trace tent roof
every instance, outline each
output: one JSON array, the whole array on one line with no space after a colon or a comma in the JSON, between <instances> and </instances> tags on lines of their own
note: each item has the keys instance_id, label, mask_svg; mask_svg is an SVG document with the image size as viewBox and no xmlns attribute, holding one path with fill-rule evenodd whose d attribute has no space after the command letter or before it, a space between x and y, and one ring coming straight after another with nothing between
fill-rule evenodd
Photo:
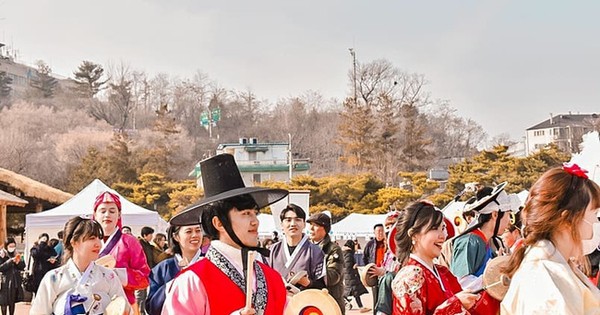
<instances>
[{"instance_id":1,"label":"tent roof","mask_svg":"<svg viewBox=\"0 0 600 315\"><path fill-rule=\"evenodd\" d=\"M4 191L0 190L0 205L25 207L25 205L29 203L29 202L25 200Z\"/></svg>"},{"instance_id":2,"label":"tent roof","mask_svg":"<svg viewBox=\"0 0 600 315\"><path fill-rule=\"evenodd\" d=\"M383 224L385 220L386 214L375 215L373 214L365 214L351 213L347 217L332 225L331 232L335 235L339 235L350 234L356 236L373 236L373 229L374 225L379 224Z\"/></svg>"},{"instance_id":3,"label":"tent roof","mask_svg":"<svg viewBox=\"0 0 600 315\"><path fill-rule=\"evenodd\" d=\"M27 196L36 198L56 204L61 204L73 196L73 195L37 181L25 176L0 167L0 182L4 183L21 191Z\"/></svg>"},{"instance_id":4,"label":"tent roof","mask_svg":"<svg viewBox=\"0 0 600 315\"><path fill-rule=\"evenodd\" d=\"M97 178L87 186L73 197L61 205L49 210L37 213L27 215L27 218L37 218L53 216L63 216L67 215L71 216L80 215L85 215L91 217L93 204L97 195L105 191L109 191L116 194L121 198L122 210L121 210L123 214L145 214L156 211L147 210L131 202L109 187Z\"/></svg>"}]
</instances>

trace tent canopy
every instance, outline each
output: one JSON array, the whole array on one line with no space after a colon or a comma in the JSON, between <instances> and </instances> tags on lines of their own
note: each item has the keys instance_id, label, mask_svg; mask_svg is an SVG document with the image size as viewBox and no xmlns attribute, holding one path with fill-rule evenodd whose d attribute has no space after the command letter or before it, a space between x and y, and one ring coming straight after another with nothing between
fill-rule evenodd
<instances>
[{"instance_id":1,"label":"tent canopy","mask_svg":"<svg viewBox=\"0 0 600 315\"><path fill-rule=\"evenodd\" d=\"M96 179L77 194L63 204L55 208L42 212L26 215L26 245L28 249L37 239L40 234L45 232L49 234L51 238L56 238L57 232L63 229L66 222L74 216L79 216L91 218L92 214L92 209L96 196L102 192L107 191L117 194L121 198L122 208L121 213L123 225L131 226L134 235L139 235L142 227L147 226L154 228L156 232L164 233L168 227L168 223L155 211L148 210L137 205L129 201L98 179Z\"/></svg>"},{"instance_id":2,"label":"tent canopy","mask_svg":"<svg viewBox=\"0 0 600 315\"><path fill-rule=\"evenodd\" d=\"M369 237L373 236L373 227L377 224L383 224L385 220L386 214L375 215L371 214L364 214L352 213L338 222L332 225L331 230L331 234L336 238L351 239L359 237Z\"/></svg>"}]
</instances>

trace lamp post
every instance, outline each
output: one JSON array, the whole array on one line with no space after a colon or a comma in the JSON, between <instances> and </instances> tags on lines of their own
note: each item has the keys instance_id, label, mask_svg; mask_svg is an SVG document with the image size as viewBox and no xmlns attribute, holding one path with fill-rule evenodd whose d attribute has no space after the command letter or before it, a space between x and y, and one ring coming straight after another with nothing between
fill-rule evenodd
<instances>
[{"instance_id":1,"label":"lamp post","mask_svg":"<svg viewBox=\"0 0 600 315\"><path fill-rule=\"evenodd\" d=\"M288 137L289 141L288 146L288 153L289 171L289 181L291 184L291 182L293 175L293 169L292 144L292 138L291 133L288 133Z\"/></svg>"}]
</instances>

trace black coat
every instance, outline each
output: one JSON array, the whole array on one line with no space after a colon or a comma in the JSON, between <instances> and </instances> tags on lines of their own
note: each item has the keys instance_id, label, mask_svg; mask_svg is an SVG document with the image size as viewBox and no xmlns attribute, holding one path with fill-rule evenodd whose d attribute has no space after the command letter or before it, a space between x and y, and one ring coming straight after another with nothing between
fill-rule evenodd
<instances>
[{"instance_id":1,"label":"black coat","mask_svg":"<svg viewBox=\"0 0 600 315\"><path fill-rule=\"evenodd\" d=\"M357 269L353 269L356 262L354 256L354 250L344 247L342 253L343 251L344 267L344 279L345 285L344 296L359 296L368 292L360 280L359 274Z\"/></svg>"},{"instance_id":2,"label":"black coat","mask_svg":"<svg viewBox=\"0 0 600 315\"><path fill-rule=\"evenodd\" d=\"M37 292L40 284L45 274L50 270L55 268L59 266L60 262L57 261L53 264L47 260L52 257L57 257L57 254L53 247L48 246L47 242L41 242L32 247L30 252L32 259L33 264L32 273L34 284L34 292Z\"/></svg>"},{"instance_id":3,"label":"black coat","mask_svg":"<svg viewBox=\"0 0 600 315\"><path fill-rule=\"evenodd\" d=\"M23 300L24 294L21 284L21 273L25 268L25 263L22 258L17 264L12 258L16 255L14 253L10 253L0 248L0 279L1 283L0 294L0 305L10 305Z\"/></svg>"}]
</instances>

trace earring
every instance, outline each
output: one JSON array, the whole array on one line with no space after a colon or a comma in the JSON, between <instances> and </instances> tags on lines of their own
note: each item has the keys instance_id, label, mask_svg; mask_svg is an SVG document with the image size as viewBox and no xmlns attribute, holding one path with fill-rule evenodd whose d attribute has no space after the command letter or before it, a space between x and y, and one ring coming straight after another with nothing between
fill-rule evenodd
<instances>
[{"instance_id":1,"label":"earring","mask_svg":"<svg viewBox=\"0 0 600 315\"><path fill-rule=\"evenodd\" d=\"M413 238L412 243L413 246L414 244L415 246L416 242Z\"/></svg>"}]
</instances>

